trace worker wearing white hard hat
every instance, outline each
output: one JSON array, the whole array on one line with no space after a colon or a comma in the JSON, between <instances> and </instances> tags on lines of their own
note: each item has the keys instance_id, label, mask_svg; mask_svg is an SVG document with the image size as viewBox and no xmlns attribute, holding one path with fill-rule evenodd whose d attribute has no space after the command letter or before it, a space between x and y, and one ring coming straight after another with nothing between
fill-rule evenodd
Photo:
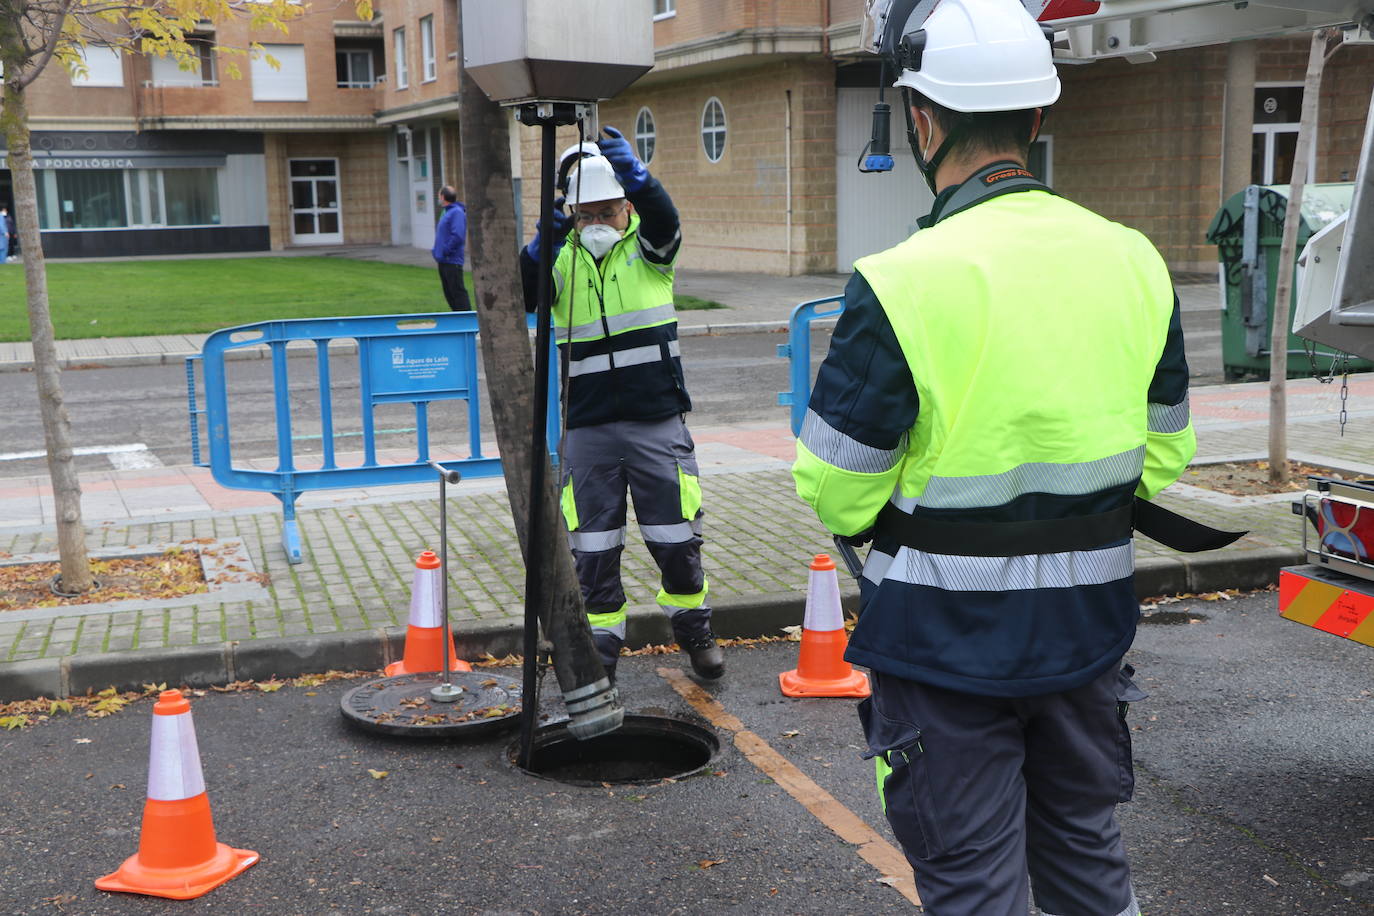
<instances>
[{"instance_id":1,"label":"worker wearing white hard hat","mask_svg":"<svg viewBox=\"0 0 1374 916\"><path fill-rule=\"evenodd\" d=\"M877 44L900 75L913 154L937 198L910 240L857 261L828 355L818 373L792 468L799 492L831 531L858 546L871 543L860 580L861 612L845 657L871 670L873 693L858 709L889 821L911 864L923 904L938 916L1026 916L1029 893L1045 916L1137 916L1140 912L1114 811L1133 788L1127 705L1143 697L1123 662L1140 616L1133 577L1132 537L1138 498L1149 499L1175 479L1195 452L1180 316L1167 268L1147 238L1058 197L1027 168L1028 148L1060 90L1049 38L1018 0L944 0L921 22L911 2L888 4Z\"/></svg>"},{"instance_id":2,"label":"worker wearing white hard hat","mask_svg":"<svg viewBox=\"0 0 1374 916\"><path fill-rule=\"evenodd\" d=\"M708 584L701 565L702 514L696 457L684 416L691 408L679 354L673 292L674 271L681 240L679 217L670 197L619 132L608 126L602 140L572 146L560 158L558 185L565 196L555 201L558 256L553 267L555 337L566 363L567 408L561 458L562 502L589 621L601 659L612 679L627 633L627 601L619 568L626 534L627 492L632 495L641 534L661 573L656 599L697 675L711 680L723 676L724 655L712 632ZM535 309L540 241L538 234L521 255L527 310Z\"/></svg>"}]
</instances>

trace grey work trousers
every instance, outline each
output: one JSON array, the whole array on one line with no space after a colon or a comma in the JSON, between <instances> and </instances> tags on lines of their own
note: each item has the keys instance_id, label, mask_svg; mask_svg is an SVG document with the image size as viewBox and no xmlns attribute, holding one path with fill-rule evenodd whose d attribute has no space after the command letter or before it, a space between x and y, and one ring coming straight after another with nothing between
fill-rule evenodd
<instances>
[{"instance_id":1,"label":"grey work trousers","mask_svg":"<svg viewBox=\"0 0 1374 916\"><path fill-rule=\"evenodd\" d=\"M584 599L594 633L601 631L623 641L625 634L625 596L619 567L626 536L627 492L632 497L641 534L661 574L661 588L655 598L680 638L709 634L710 610L701 562L702 518L700 489L694 445L684 419L677 415L654 421L617 421L566 430L561 459L562 501Z\"/></svg>"},{"instance_id":2,"label":"grey work trousers","mask_svg":"<svg viewBox=\"0 0 1374 916\"><path fill-rule=\"evenodd\" d=\"M1044 916L1139 916L1114 808L1131 797L1134 785L1130 735L1126 720L1127 702L1145 697L1129 679L1133 669L1112 667L1094 681L1076 689L1048 695L1019 698L986 697L946 690L874 672L872 697L859 705L871 756L880 756L892 768L881 784L887 818L912 867L922 900L931 916L1024 916L1028 911L1028 883Z\"/></svg>"}]
</instances>

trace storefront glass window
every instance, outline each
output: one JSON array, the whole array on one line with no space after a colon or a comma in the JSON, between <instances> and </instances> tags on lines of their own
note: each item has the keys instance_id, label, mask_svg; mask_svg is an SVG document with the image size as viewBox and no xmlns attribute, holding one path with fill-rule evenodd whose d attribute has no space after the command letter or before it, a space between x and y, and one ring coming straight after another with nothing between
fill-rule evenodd
<instances>
[{"instance_id":1,"label":"storefront glass window","mask_svg":"<svg viewBox=\"0 0 1374 916\"><path fill-rule=\"evenodd\" d=\"M164 224L161 203L161 174L159 170L136 169L128 171L129 185L129 226L159 226Z\"/></svg>"},{"instance_id":2,"label":"storefront glass window","mask_svg":"<svg viewBox=\"0 0 1374 916\"><path fill-rule=\"evenodd\" d=\"M178 168L163 170L163 185L167 225L203 225L218 224L220 220L216 169L209 168Z\"/></svg>"},{"instance_id":3,"label":"storefront glass window","mask_svg":"<svg viewBox=\"0 0 1374 916\"><path fill-rule=\"evenodd\" d=\"M34 175L36 187L36 203L39 216L39 227L41 231L50 228L48 204L46 191L47 187L46 174L42 171L36 171Z\"/></svg>"},{"instance_id":4,"label":"storefront glass window","mask_svg":"<svg viewBox=\"0 0 1374 916\"><path fill-rule=\"evenodd\" d=\"M84 170L62 170L57 172L58 205L61 229L77 229L119 228L127 225L124 175L121 170Z\"/></svg>"},{"instance_id":5,"label":"storefront glass window","mask_svg":"<svg viewBox=\"0 0 1374 916\"><path fill-rule=\"evenodd\" d=\"M170 226L218 225L222 221L218 188L220 169L207 167L183 168L114 170L74 169L38 170L35 174L40 228L76 230Z\"/></svg>"}]
</instances>

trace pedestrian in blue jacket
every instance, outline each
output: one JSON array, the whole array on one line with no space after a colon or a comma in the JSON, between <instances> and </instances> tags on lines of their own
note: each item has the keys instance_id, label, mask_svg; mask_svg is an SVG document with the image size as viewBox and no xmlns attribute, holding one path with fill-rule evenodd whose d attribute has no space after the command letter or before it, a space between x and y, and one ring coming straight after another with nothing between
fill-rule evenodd
<instances>
[{"instance_id":1,"label":"pedestrian in blue jacket","mask_svg":"<svg viewBox=\"0 0 1374 916\"><path fill-rule=\"evenodd\" d=\"M450 309L454 311L470 311L471 307L464 281L464 264L466 233L466 217L464 204L457 201L456 192L452 186L444 186L439 193L444 205L444 210L437 225L432 253L437 265L444 294Z\"/></svg>"}]
</instances>

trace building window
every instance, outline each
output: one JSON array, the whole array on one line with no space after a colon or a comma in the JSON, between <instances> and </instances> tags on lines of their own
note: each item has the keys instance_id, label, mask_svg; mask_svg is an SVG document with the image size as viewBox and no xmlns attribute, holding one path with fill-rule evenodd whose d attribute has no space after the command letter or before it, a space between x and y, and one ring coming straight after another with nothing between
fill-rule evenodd
<instances>
[{"instance_id":1,"label":"building window","mask_svg":"<svg viewBox=\"0 0 1374 916\"><path fill-rule=\"evenodd\" d=\"M1263 83L1256 86L1253 115L1252 166L1251 183L1266 185L1278 183L1285 184L1291 181L1296 152L1303 93L1303 83ZM1314 181L1316 156L1309 157L1308 181Z\"/></svg>"},{"instance_id":2,"label":"building window","mask_svg":"<svg viewBox=\"0 0 1374 916\"><path fill-rule=\"evenodd\" d=\"M675 16L675 0L654 0L654 20L658 20Z\"/></svg>"},{"instance_id":3,"label":"building window","mask_svg":"<svg viewBox=\"0 0 1374 916\"><path fill-rule=\"evenodd\" d=\"M307 101L306 65L303 45L264 44L261 53L251 61L252 96L255 101ZM273 67L267 57L276 61L279 66Z\"/></svg>"},{"instance_id":4,"label":"building window","mask_svg":"<svg viewBox=\"0 0 1374 916\"><path fill-rule=\"evenodd\" d=\"M366 49L337 49L336 54L336 69L337 87L342 88L369 88L375 85L376 79L373 69L373 53Z\"/></svg>"},{"instance_id":5,"label":"building window","mask_svg":"<svg viewBox=\"0 0 1374 916\"><path fill-rule=\"evenodd\" d=\"M394 41L394 54L395 60L393 69L396 76L396 89L403 89L408 87L408 69L405 28L396 28L393 33Z\"/></svg>"},{"instance_id":6,"label":"building window","mask_svg":"<svg viewBox=\"0 0 1374 916\"><path fill-rule=\"evenodd\" d=\"M216 61L212 39L207 36L187 36L193 58L183 63L170 56L151 58L151 84L158 87L212 87L218 85Z\"/></svg>"},{"instance_id":7,"label":"building window","mask_svg":"<svg viewBox=\"0 0 1374 916\"><path fill-rule=\"evenodd\" d=\"M656 127L652 112L646 107L642 107L637 114L634 130L634 142L640 159L647 164L651 161L654 154L656 137Z\"/></svg>"},{"instance_id":8,"label":"building window","mask_svg":"<svg viewBox=\"0 0 1374 916\"><path fill-rule=\"evenodd\" d=\"M218 193L217 170L212 168L174 168L161 171L166 224L170 226L209 225L220 224Z\"/></svg>"},{"instance_id":9,"label":"building window","mask_svg":"<svg viewBox=\"0 0 1374 916\"><path fill-rule=\"evenodd\" d=\"M57 199L58 229L93 229L120 228L127 225L125 188L122 170L81 170L57 170L55 185Z\"/></svg>"},{"instance_id":10,"label":"building window","mask_svg":"<svg viewBox=\"0 0 1374 916\"><path fill-rule=\"evenodd\" d=\"M708 159L713 163L721 159L725 148L727 132L725 114L722 105L718 99L713 97L706 104L703 110L701 121L701 135L703 148Z\"/></svg>"},{"instance_id":11,"label":"building window","mask_svg":"<svg viewBox=\"0 0 1374 916\"><path fill-rule=\"evenodd\" d=\"M206 167L189 168L108 170L83 169L43 170L36 175L40 228L77 230L217 225L221 222L219 206L219 169Z\"/></svg>"},{"instance_id":12,"label":"building window","mask_svg":"<svg viewBox=\"0 0 1374 916\"><path fill-rule=\"evenodd\" d=\"M422 82L432 81L437 77L433 16L429 15L419 19L422 59Z\"/></svg>"},{"instance_id":13,"label":"building window","mask_svg":"<svg viewBox=\"0 0 1374 916\"><path fill-rule=\"evenodd\" d=\"M133 227L158 226L165 225L162 211L160 174L158 170L131 169L126 172L128 182L129 225Z\"/></svg>"},{"instance_id":14,"label":"building window","mask_svg":"<svg viewBox=\"0 0 1374 916\"><path fill-rule=\"evenodd\" d=\"M123 57L119 50L112 47L97 45L90 45L79 50L87 71L83 74L70 76L72 85L87 87L120 87L124 86L123 73Z\"/></svg>"}]
</instances>

